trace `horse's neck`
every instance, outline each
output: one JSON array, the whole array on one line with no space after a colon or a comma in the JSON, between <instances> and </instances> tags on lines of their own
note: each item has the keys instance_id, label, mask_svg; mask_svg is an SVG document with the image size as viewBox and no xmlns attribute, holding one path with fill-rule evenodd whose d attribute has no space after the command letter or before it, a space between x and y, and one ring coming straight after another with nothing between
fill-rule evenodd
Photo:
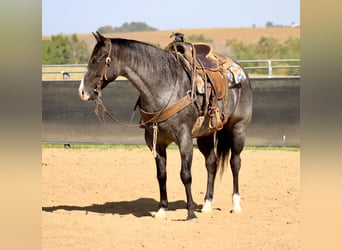
<instances>
[{"instance_id":1,"label":"horse's neck","mask_svg":"<svg viewBox=\"0 0 342 250\"><path fill-rule=\"evenodd\" d=\"M179 83L184 74L180 74L174 70L171 69L170 60L165 59L167 57L160 57L166 60L164 61L158 61L154 58L145 59L143 54L139 54L139 51L135 51L133 55L132 54L128 56L123 53L131 53L128 51L122 51L121 58L131 58L131 60L121 60L122 68L122 75L128 79L135 87L140 92L142 104L147 110L155 111L165 106L168 102L172 102L176 99L178 99L178 93L183 89ZM160 53L164 53L161 50Z\"/></svg>"}]
</instances>

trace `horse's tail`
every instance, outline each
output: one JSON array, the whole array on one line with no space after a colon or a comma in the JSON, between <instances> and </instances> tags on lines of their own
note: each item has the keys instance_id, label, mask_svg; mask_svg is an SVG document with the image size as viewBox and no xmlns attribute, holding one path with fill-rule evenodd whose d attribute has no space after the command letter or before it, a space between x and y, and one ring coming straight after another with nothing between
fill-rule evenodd
<instances>
[{"instance_id":1,"label":"horse's tail","mask_svg":"<svg viewBox=\"0 0 342 250\"><path fill-rule=\"evenodd\" d=\"M217 159L218 169L221 175L222 175L228 165L229 155L231 147L228 131L224 128L216 132L216 147Z\"/></svg>"}]
</instances>

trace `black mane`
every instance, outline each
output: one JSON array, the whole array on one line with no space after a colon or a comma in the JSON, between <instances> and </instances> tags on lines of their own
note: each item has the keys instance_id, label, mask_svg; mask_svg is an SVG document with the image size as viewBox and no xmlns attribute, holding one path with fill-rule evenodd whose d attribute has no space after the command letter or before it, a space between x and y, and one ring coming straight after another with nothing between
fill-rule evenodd
<instances>
[{"instance_id":1,"label":"black mane","mask_svg":"<svg viewBox=\"0 0 342 250\"><path fill-rule=\"evenodd\" d=\"M112 38L111 41L112 41L114 53L120 58L121 58L127 62L128 60L131 65L135 65L137 67L142 67L146 70L152 72L156 71L166 73L164 69L168 69L172 75L176 74L177 67L177 61L174 55L169 52L150 44L140 41L126 39L116 38ZM170 67L165 67L167 65Z\"/></svg>"}]
</instances>

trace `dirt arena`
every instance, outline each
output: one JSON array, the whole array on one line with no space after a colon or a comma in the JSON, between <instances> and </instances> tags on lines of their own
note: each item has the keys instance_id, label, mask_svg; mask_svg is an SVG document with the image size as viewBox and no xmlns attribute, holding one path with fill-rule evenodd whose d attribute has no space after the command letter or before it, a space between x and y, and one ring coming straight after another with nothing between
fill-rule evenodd
<instances>
[{"instance_id":1,"label":"dirt arena","mask_svg":"<svg viewBox=\"0 0 342 250\"><path fill-rule=\"evenodd\" d=\"M168 180L167 184L169 201L168 220L159 220L152 217L158 208L159 194L153 157L147 147L131 149L70 149L42 148L42 249L90 249L203 249L300 249L300 152L257 150L245 150L242 155L242 168L240 172L240 186L242 214L230 214L231 205L232 179L230 168L220 179L219 175L216 181L213 208L211 213L196 213L198 219L194 221L184 221L187 215L184 188L179 176L180 168L180 158L177 150L168 150ZM203 158L199 151L195 149L192 170L193 178L192 191L195 202L201 207L206 187L206 171Z\"/></svg>"}]
</instances>

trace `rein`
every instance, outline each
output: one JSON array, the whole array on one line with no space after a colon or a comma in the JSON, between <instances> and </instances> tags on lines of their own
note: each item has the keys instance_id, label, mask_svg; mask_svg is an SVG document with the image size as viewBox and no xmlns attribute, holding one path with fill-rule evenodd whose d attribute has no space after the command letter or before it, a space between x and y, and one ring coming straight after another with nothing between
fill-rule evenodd
<instances>
[{"instance_id":1,"label":"rein","mask_svg":"<svg viewBox=\"0 0 342 250\"><path fill-rule=\"evenodd\" d=\"M136 106L134 109L131 116L129 123L125 123L120 121L113 116L107 109L103 103L101 98L99 96L95 102L95 107L94 112L98 118L101 124L105 127L105 122L104 115L106 115L114 122L122 126L129 127L136 127L140 125L132 125L132 123L134 119L136 108ZM102 117L100 117L100 112L102 115Z\"/></svg>"}]
</instances>

